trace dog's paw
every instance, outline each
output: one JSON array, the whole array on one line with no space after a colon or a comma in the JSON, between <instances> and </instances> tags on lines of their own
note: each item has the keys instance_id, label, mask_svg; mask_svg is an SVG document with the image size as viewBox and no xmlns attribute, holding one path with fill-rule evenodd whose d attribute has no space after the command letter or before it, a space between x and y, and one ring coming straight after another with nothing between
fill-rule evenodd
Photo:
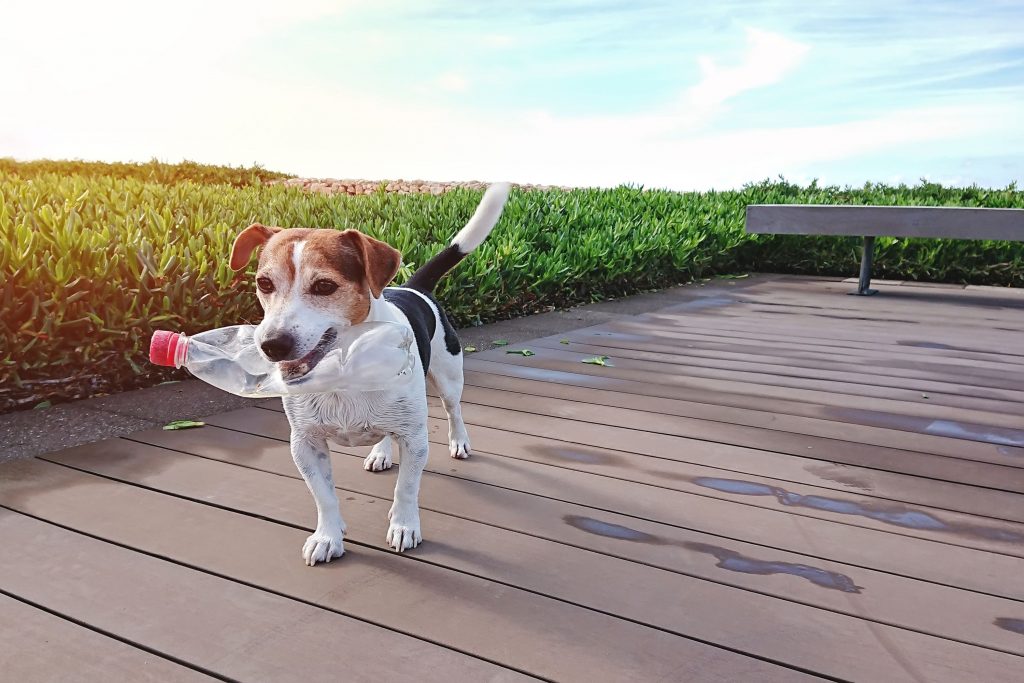
<instances>
[{"instance_id":1,"label":"dog's paw","mask_svg":"<svg viewBox=\"0 0 1024 683\"><path fill-rule=\"evenodd\" d=\"M457 459L465 459L469 457L471 453L470 444L467 437L463 439L454 439L450 441L450 457Z\"/></svg>"},{"instance_id":2,"label":"dog's paw","mask_svg":"<svg viewBox=\"0 0 1024 683\"><path fill-rule=\"evenodd\" d=\"M392 467L392 452L390 447L382 447L379 443L373 447L370 454L364 460L364 469L368 471L383 471Z\"/></svg>"},{"instance_id":3,"label":"dog's paw","mask_svg":"<svg viewBox=\"0 0 1024 683\"><path fill-rule=\"evenodd\" d=\"M308 566L315 566L318 562L323 563L344 555L343 534L333 535L317 532L308 537L302 549L303 558Z\"/></svg>"},{"instance_id":4,"label":"dog's paw","mask_svg":"<svg viewBox=\"0 0 1024 683\"><path fill-rule=\"evenodd\" d=\"M398 552L417 547L422 540L418 510L415 510L411 513L398 513L393 505L389 513L390 524L386 537L386 543Z\"/></svg>"}]
</instances>

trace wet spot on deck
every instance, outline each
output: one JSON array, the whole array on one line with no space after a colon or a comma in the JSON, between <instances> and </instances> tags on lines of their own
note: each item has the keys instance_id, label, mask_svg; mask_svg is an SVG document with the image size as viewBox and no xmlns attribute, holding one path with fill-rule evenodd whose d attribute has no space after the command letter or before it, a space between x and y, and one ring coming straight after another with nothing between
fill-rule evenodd
<instances>
[{"instance_id":1,"label":"wet spot on deck","mask_svg":"<svg viewBox=\"0 0 1024 683\"><path fill-rule=\"evenodd\" d=\"M786 507L801 507L845 515L859 516L892 525L910 529L943 532L979 539L1020 544L1024 539L1024 533L995 527L947 522L927 512L895 504L867 503L815 495L806 495L790 492L780 487L742 480L700 477L693 479L693 483L703 487L727 493L758 496L772 496Z\"/></svg>"},{"instance_id":2,"label":"wet spot on deck","mask_svg":"<svg viewBox=\"0 0 1024 683\"><path fill-rule=\"evenodd\" d=\"M1024 635L1024 619L1014 618L1006 618L1004 617L995 619L993 623L998 627L1005 630Z\"/></svg>"},{"instance_id":3,"label":"wet spot on deck","mask_svg":"<svg viewBox=\"0 0 1024 683\"><path fill-rule=\"evenodd\" d=\"M948 420L935 420L930 422L925 429L927 433L935 435L970 440L983 441L1004 446L1024 446L1024 431L1004 428L965 424Z\"/></svg>"},{"instance_id":4,"label":"wet spot on deck","mask_svg":"<svg viewBox=\"0 0 1024 683\"><path fill-rule=\"evenodd\" d=\"M529 446L528 449L544 457L559 460L567 460L573 462L588 464L600 464L605 465L621 462L622 458L600 450L581 446L551 446L538 444Z\"/></svg>"},{"instance_id":5,"label":"wet spot on deck","mask_svg":"<svg viewBox=\"0 0 1024 683\"><path fill-rule=\"evenodd\" d=\"M901 340L897 342L898 345L903 346L908 346L918 348L923 348L943 350L951 350L967 352L978 352L972 349L945 344L944 343L924 341Z\"/></svg>"},{"instance_id":6,"label":"wet spot on deck","mask_svg":"<svg viewBox=\"0 0 1024 683\"><path fill-rule=\"evenodd\" d=\"M804 469L809 473L828 480L848 487L855 488L865 491L873 491L872 486L867 480L849 472L848 466L837 464L829 463L827 464L814 464L806 466Z\"/></svg>"},{"instance_id":7,"label":"wet spot on deck","mask_svg":"<svg viewBox=\"0 0 1024 683\"><path fill-rule=\"evenodd\" d=\"M621 525L603 521L588 517L573 515L567 515L562 518L569 525L588 533L615 539L658 545L665 545L669 542L662 538Z\"/></svg>"},{"instance_id":8,"label":"wet spot on deck","mask_svg":"<svg viewBox=\"0 0 1024 683\"><path fill-rule=\"evenodd\" d=\"M733 298L725 296L711 296L707 297L699 297L678 306L679 309L696 310L721 307L730 305L737 302Z\"/></svg>"},{"instance_id":9,"label":"wet spot on deck","mask_svg":"<svg viewBox=\"0 0 1024 683\"><path fill-rule=\"evenodd\" d=\"M848 593L860 593L864 589L857 585L849 576L808 565L779 561L767 561L747 557L735 551L708 544L686 542L681 545L690 550L714 556L718 561L716 567L735 572L761 575L788 574L802 578L818 586Z\"/></svg>"}]
</instances>

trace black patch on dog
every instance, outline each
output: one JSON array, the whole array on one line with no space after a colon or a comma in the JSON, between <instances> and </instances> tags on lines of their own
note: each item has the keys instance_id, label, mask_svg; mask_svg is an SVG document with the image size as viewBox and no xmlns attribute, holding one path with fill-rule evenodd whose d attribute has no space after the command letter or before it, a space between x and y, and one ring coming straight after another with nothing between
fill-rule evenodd
<instances>
[{"instance_id":1,"label":"black patch on dog","mask_svg":"<svg viewBox=\"0 0 1024 683\"><path fill-rule=\"evenodd\" d=\"M404 286L426 294L432 294L437 284L443 276L465 258L467 254L460 251L457 245L452 244L440 252L421 267L411 276Z\"/></svg>"},{"instance_id":2,"label":"black patch on dog","mask_svg":"<svg viewBox=\"0 0 1024 683\"><path fill-rule=\"evenodd\" d=\"M455 329L446 311L438 305L443 329L445 337L446 350L453 356L457 355L462 351L461 344Z\"/></svg>"},{"instance_id":3,"label":"black patch on dog","mask_svg":"<svg viewBox=\"0 0 1024 683\"><path fill-rule=\"evenodd\" d=\"M383 293L383 298L400 309L408 319L416 341L424 373L428 371L430 360L430 343L436 328L437 317L434 311L424 298L418 293L401 288L386 288Z\"/></svg>"}]
</instances>

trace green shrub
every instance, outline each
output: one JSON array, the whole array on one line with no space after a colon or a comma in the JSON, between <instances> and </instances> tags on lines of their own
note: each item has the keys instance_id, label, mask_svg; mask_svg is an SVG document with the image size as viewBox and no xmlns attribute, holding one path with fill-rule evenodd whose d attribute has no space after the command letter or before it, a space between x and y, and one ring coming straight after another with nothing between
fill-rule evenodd
<instances>
[{"instance_id":1,"label":"green shrub","mask_svg":"<svg viewBox=\"0 0 1024 683\"><path fill-rule=\"evenodd\" d=\"M251 168L204 165L189 161L173 164L153 160L140 163L114 163L61 160L42 160L19 162L9 158L0 158L0 174L16 176L26 180L50 174L73 175L94 178L112 178L133 179L166 185L189 181L204 184L225 184L240 187L291 177L290 175L266 170L256 165Z\"/></svg>"},{"instance_id":2,"label":"green shrub","mask_svg":"<svg viewBox=\"0 0 1024 683\"><path fill-rule=\"evenodd\" d=\"M369 196L319 195L281 186L201 184L187 180L158 182L92 172L78 174L14 171L0 164L0 308L0 410L154 383L181 374L151 367L146 360L147 343L153 329L179 329L187 333L260 319L250 273L235 274L226 265L230 245L239 230L254 221L287 227L358 228L401 249L405 260L399 283L450 239L473 213L481 193L460 189L438 196L377 193ZM458 324L472 324L652 289L716 274L749 270L854 275L860 258L857 239L755 236L744 233L744 211L748 203L851 203L1024 207L1017 190L956 189L927 184L912 188L875 185L849 189L766 182L731 192L680 193L624 187L610 190L515 191L494 234L441 284L439 294ZM884 277L1024 286L1024 243L880 239L877 274Z\"/></svg>"}]
</instances>

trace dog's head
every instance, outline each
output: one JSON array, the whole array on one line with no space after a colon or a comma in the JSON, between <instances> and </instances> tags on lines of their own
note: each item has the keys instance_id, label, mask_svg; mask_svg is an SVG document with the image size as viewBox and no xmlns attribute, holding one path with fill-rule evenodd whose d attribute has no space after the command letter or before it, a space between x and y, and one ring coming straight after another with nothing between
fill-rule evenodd
<instances>
[{"instance_id":1,"label":"dog's head","mask_svg":"<svg viewBox=\"0 0 1024 683\"><path fill-rule=\"evenodd\" d=\"M256 344L267 359L274 362L287 361L296 365L295 375L313 367L335 338L337 330L363 322L370 312L371 300L378 298L400 268L401 254L389 245L354 230L283 229L254 223L242 231L234 241L229 266L236 271L247 267L254 251L262 246L256 278L257 295L265 314L255 333Z\"/></svg>"}]
</instances>

